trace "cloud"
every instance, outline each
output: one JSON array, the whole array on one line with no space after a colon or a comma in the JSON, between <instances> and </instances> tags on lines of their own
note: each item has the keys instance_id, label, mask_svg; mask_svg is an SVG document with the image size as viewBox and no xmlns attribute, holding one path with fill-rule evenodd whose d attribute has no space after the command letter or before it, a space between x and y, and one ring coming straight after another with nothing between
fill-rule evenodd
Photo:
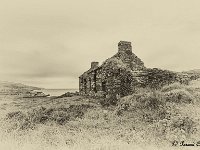
<instances>
[{"instance_id":1,"label":"cloud","mask_svg":"<svg viewBox=\"0 0 200 150\"><path fill-rule=\"evenodd\" d=\"M13 0L12 2L8 1L2 1L0 7L0 76L1 80L9 80L23 82L37 86L41 86L51 88L63 88L78 87L78 76L89 68L91 61L99 61L100 63L117 52L117 43L121 40L127 40L132 42L133 50L144 62L147 67L158 67L178 71L187 70L199 67L200 43L199 45L200 33L199 7L200 2L198 0L182 1L181 6L178 1L170 0L167 1L155 0L150 1L146 0L103 0L99 1L91 0L80 1L52 0L29 1L25 0Z\"/></svg>"}]
</instances>

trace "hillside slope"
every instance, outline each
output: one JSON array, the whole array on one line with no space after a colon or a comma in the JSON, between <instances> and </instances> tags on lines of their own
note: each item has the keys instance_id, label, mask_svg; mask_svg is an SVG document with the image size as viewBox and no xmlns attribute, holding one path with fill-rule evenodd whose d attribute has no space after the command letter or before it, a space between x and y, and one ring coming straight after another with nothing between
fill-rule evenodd
<instances>
[{"instance_id":1,"label":"hillside slope","mask_svg":"<svg viewBox=\"0 0 200 150\"><path fill-rule=\"evenodd\" d=\"M40 90L41 88L30 86L19 83L15 83L6 81L0 81L0 95L20 95L26 93L28 91L36 90Z\"/></svg>"}]
</instances>

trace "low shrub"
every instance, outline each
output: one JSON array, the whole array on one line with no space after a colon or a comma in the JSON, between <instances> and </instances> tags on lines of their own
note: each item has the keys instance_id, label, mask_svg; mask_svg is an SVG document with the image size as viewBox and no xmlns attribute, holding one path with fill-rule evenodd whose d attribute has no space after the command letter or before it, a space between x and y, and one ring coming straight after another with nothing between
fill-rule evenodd
<instances>
[{"instance_id":1,"label":"low shrub","mask_svg":"<svg viewBox=\"0 0 200 150\"><path fill-rule=\"evenodd\" d=\"M187 134L191 134L195 132L195 127L196 125L195 120L194 122L191 118L187 117L184 117L185 116L181 117L172 118L172 122L171 126L173 129L177 129L177 128L181 130L184 130Z\"/></svg>"},{"instance_id":2,"label":"low shrub","mask_svg":"<svg viewBox=\"0 0 200 150\"><path fill-rule=\"evenodd\" d=\"M111 96L100 100L100 104L104 107L115 106L117 105L118 99L117 100L116 96Z\"/></svg>"},{"instance_id":3,"label":"low shrub","mask_svg":"<svg viewBox=\"0 0 200 150\"><path fill-rule=\"evenodd\" d=\"M172 116L172 117L170 120L166 119L160 120L157 122L151 125L151 128L148 129L151 130L153 129L152 133L154 133L156 137L163 139L161 140L166 140L172 142L175 140L178 141L183 141L187 139L188 141L192 136L197 134L197 125L198 127L197 121L194 120L186 116L178 115L176 116Z\"/></svg>"},{"instance_id":4,"label":"low shrub","mask_svg":"<svg viewBox=\"0 0 200 150\"><path fill-rule=\"evenodd\" d=\"M190 93L184 89L176 89L172 90L168 92L164 93L166 100L166 101L180 103L193 103L195 99L195 97Z\"/></svg>"},{"instance_id":5,"label":"low shrub","mask_svg":"<svg viewBox=\"0 0 200 150\"><path fill-rule=\"evenodd\" d=\"M165 100L162 94L162 93L154 91L154 92L141 93L135 94L128 96L125 97L119 100L118 107L122 108L120 109L125 109L125 110L138 108L139 109L143 109L152 110L159 109L160 106L165 104ZM124 108L127 107L129 108Z\"/></svg>"},{"instance_id":6,"label":"low shrub","mask_svg":"<svg viewBox=\"0 0 200 150\"><path fill-rule=\"evenodd\" d=\"M154 120L165 118L166 113L165 104L165 100L163 97L162 93L153 91L155 92L142 93L136 94L135 94L125 97L120 100L118 104L117 113L118 115L122 115L124 112L128 112L133 113L133 116L136 112L140 112L140 117L149 122L151 122Z\"/></svg>"},{"instance_id":7,"label":"low shrub","mask_svg":"<svg viewBox=\"0 0 200 150\"><path fill-rule=\"evenodd\" d=\"M25 114L20 111L14 111L16 112L11 112L7 114L7 118L10 119L16 119L20 120L24 118L25 116Z\"/></svg>"},{"instance_id":8,"label":"low shrub","mask_svg":"<svg viewBox=\"0 0 200 150\"><path fill-rule=\"evenodd\" d=\"M6 118L6 119L12 121L10 122L15 121L20 122L17 124L18 128L19 129L32 129L34 128L36 124L44 124L48 122L54 122L60 125L64 125L66 123L70 121L72 121L78 118L83 118L85 112L90 108L94 107L94 106L83 104L79 105L71 105L68 107L61 106L56 108L57 107L44 108L46 107L41 107L37 109L34 109L25 113L24 113L21 111L13 112L8 114Z\"/></svg>"},{"instance_id":9,"label":"low shrub","mask_svg":"<svg viewBox=\"0 0 200 150\"><path fill-rule=\"evenodd\" d=\"M183 89L184 87L185 86L177 82L169 85L165 85L167 86L162 87L161 91L163 92L167 92L177 89Z\"/></svg>"}]
</instances>

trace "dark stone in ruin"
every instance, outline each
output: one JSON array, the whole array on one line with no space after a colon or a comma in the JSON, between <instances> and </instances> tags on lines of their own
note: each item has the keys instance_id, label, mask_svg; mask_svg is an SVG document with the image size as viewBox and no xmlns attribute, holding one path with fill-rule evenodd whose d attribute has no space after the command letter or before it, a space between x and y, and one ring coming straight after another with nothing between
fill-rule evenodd
<instances>
[{"instance_id":1,"label":"dark stone in ruin","mask_svg":"<svg viewBox=\"0 0 200 150\"><path fill-rule=\"evenodd\" d=\"M154 69L146 68L142 60L135 55L132 51L132 47L131 42L123 41L118 42L118 51L115 55L103 62L103 64L99 66L99 62L92 62L91 67L88 71L84 72L79 78L79 91L81 95L95 96L100 97L108 97L106 98L112 97L119 98L133 93L136 88L143 87L158 88L164 85L172 83L178 81L178 75L171 71L163 70L155 68Z\"/></svg>"}]
</instances>

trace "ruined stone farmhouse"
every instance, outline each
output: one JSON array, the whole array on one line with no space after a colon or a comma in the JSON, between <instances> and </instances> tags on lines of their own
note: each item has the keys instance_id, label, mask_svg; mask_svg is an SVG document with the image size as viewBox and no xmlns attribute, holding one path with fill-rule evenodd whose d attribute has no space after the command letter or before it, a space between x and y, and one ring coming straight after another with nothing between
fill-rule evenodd
<instances>
[{"instance_id":1,"label":"ruined stone farmhouse","mask_svg":"<svg viewBox=\"0 0 200 150\"><path fill-rule=\"evenodd\" d=\"M108 97L111 96L122 97L131 94L135 88L141 87L152 86L158 87L159 84L163 84L170 83L176 80L176 74L169 71L157 69L150 69L145 67L143 61L139 58L133 53L132 48L131 42L123 41L118 42L118 50L116 54L103 62L102 65L99 65L99 62L91 62L91 65L90 69L83 73L79 78L79 91L81 95L98 96Z\"/></svg>"}]
</instances>

